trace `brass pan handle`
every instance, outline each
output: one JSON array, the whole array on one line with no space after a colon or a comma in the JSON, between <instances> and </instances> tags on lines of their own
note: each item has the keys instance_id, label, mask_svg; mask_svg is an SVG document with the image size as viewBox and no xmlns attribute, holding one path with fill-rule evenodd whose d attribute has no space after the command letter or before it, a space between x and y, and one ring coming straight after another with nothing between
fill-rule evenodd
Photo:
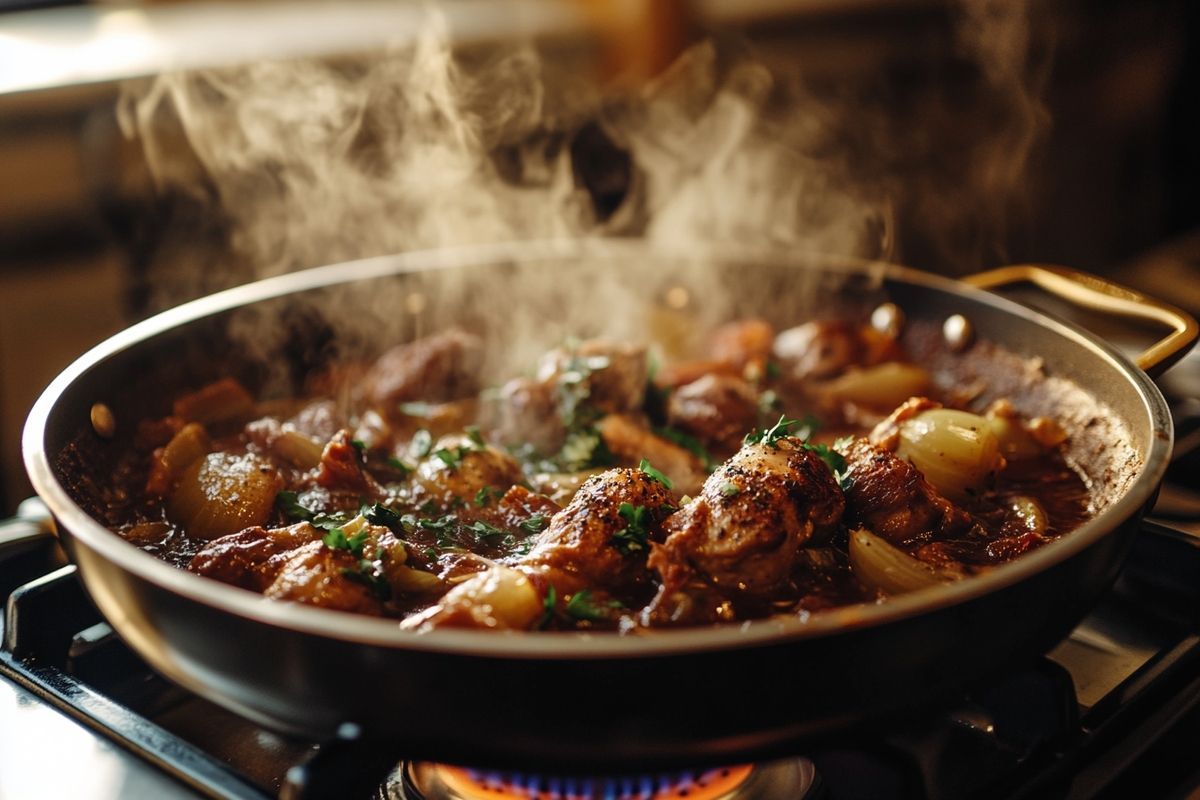
<instances>
[{"instance_id":1,"label":"brass pan handle","mask_svg":"<svg viewBox=\"0 0 1200 800\"><path fill-rule=\"evenodd\" d=\"M1123 317L1161 323L1173 330L1140 354L1135 361L1139 368L1151 375L1157 375L1175 363L1187 353L1200 335L1200 329L1195 318L1178 308L1145 296L1131 289L1090 274L1052 265L1015 265L1000 268L962 278L964 282L976 287L989 290L1020 283L1028 282L1059 298L1078 305Z\"/></svg>"}]
</instances>

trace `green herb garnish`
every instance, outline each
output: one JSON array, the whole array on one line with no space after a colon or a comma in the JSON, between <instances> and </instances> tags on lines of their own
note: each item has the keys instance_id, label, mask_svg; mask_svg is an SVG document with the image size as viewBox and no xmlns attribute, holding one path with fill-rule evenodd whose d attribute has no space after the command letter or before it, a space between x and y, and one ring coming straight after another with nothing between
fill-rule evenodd
<instances>
[{"instance_id":1,"label":"green herb garnish","mask_svg":"<svg viewBox=\"0 0 1200 800\"><path fill-rule=\"evenodd\" d=\"M329 548L349 551L352 555L361 558L368 531L364 530L347 537L343 529L339 527L334 527L329 530L322 540Z\"/></svg>"},{"instance_id":2,"label":"green herb garnish","mask_svg":"<svg viewBox=\"0 0 1200 800\"><path fill-rule=\"evenodd\" d=\"M744 437L743 444L763 443L775 449L781 439L794 436L798 438L805 439L812 434L814 425L810 418L802 420L787 419L785 415L781 415L775 425L765 430L754 430ZM797 426L803 426L793 434L791 430Z\"/></svg>"},{"instance_id":3,"label":"green herb garnish","mask_svg":"<svg viewBox=\"0 0 1200 800\"><path fill-rule=\"evenodd\" d=\"M544 613L537 627L541 629L545 628L553 618L555 614L557 606L557 592L554 586L550 584L543 602Z\"/></svg>"},{"instance_id":4,"label":"green herb garnish","mask_svg":"<svg viewBox=\"0 0 1200 800\"><path fill-rule=\"evenodd\" d=\"M340 569L340 574L350 580L368 587L379 600L385 601L391 598L391 587L384 576L377 570L372 562L363 560L360 565L358 570L345 567Z\"/></svg>"},{"instance_id":5,"label":"green herb garnish","mask_svg":"<svg viewBox=\"0 0 1200 800\"><path fill-rule=\"evenodd\" d=\"M487 444L482 435L480 428L476 425L468 425L465 429L469 439L477 449L485 449Z\"/></svg>"},{"instance_id":6,"label":"green herb garnish","mask_svg":"<svg viewBox=\"0 0 1200 800\"><path fill-rule=\"evenodd\" d=\"M663 473L651 465L647 459L642 458L639 465L639 470L655 480L659 482L669 490L673 489L673 485L669 478Z\"/></svg>"},{"instance_id":7,"label":"green herb garnish","mask_svg":"<svg viewBox=\"0 0 1200 800\"><path fill-rule=\"evenodd\" d=\"M299 502L297 491L284 491L277 493L275 504L288 518L298 521L307 521L312 519L315 512Z\"/></svg>"},{"instance_id":8,"label":"green herb garnish","mask_svg":"<svg viewBox=\"0 0 1200 800\"><path fill-rule=\"evenodd\" d=\"M462 447L450 449L443 448L433 451L432 456L440 460L450 469L455 469L461 464L464 453Z\"/></svg>"},{"instance_id":9,"label":"green herb garnish","mask_svg":"<svg viewBox=\"0 0 1200 800\"><path fill-rule=\"evenodd\" d=\"M582 589L574 594L566 604L564 609L567 615L576 620L596 621L608 619L612 610L619 609L624 607L620 601L612 600L602 603L596 603L591 598L592 593L590 589Z\"/></svg>"},{"instance_id":10,"label":"green herb garnish","mask_svg":"<svg viewBox=\"0 0 1200 800\"><path fill-rule=\"evenodd\" d=\"M503 492L496 488L491 486L484 486L478 490L474 497L473 503L477 507L486 507L493 499L497 499L503 496Z\"/></svg>"},{"instance_id":11,"label":"green herb garnish","mask_svg":"<svg viewBox=\"0 0 1200 800\"><path fill-rule=\"evenodd\" d=\"M536 534L542 532L548 523L547 515L543 513L535 513L525 520L519 523L518 527L531 534Z\"/></svg>"},{"instance_id":12,"label":"green herb garnish","mask_svg":"<svg viewBox=\"0 0 1200 800\"><path fill-rule=\"evenodd\" d=\"M477 521L464 528L474 534L477 539L481 541L485 541L492 537L505 536L507 532L502 529L483 521Z\"/></svg>"},{"instance_id":13,"label":"green herb garnish","mask_svg":"<svg viewBox=\"0 0 1200 800\"><path fill-rule=\"evenodd\" d=\"M853 437L843 437L836 440L832 447L824 444L813 444L806 442L802 445L804 449L809 450L817 454L830 470L842 490L846 491L852 486L853 480L848 474L847 460L836 450L845 448L853 441Z\"/></svg>"},{"instance_id":14,"label":"green herb garnish","mask_svg":"<svg viewBox=\"0 0 1200 800\"><path fill-rule=\"evenodd\" d=\"M721 494L726 497L732 497L737 495L741 492L741 488L737 485L729 481L725 481L720 487Z\"/></svg>"},{"instance_id":15,"label":"green herb garnish","mask_svg":"<svg viewBox=\"0 0 1200 800\"><path fill-rule=\"evenodd\" d=\"M399 513L380 503L369 506L363 506L359 511L369 523L386 527L395 532L400 532L404 530L403 519Z\"/></svg>"},{"instance_id":16,"label":"green herb garnish","mask_svg":"<svg viewBox=\"0 0 1200 800\"><path fill-rule=\"evenodd\" d=\"M647 521L648 509L643 506L635 506L629 503L621 503L618 510L619 514L626 521L627 526L613 534L611 541L622 553L627 555L633 552L645 550L648 544L648 536Z\"/></svg>"}]
</instances>

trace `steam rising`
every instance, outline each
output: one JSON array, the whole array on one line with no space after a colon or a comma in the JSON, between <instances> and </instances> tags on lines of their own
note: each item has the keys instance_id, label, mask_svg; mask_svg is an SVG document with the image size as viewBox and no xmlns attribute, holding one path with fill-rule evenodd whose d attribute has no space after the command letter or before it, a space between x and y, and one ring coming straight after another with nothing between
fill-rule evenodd
<instances>
[{"instance_id":1,"label":"steam rising","mask_svg":"<svg viewBox=\"0 0 1200 800\"><path fill-rule=\"evenodd\" d=\"M255 64L240 68L166 75L126 88L119 114L125 132L142 140L151 174L160 189L188 196L201 208L218 210L222 247L182 247L168 254L171 270L158 270L153 305L165 305L224 286L309 266L401 251L495 241L630 236L691 248L697 255L687 281L714 318L729 312L714 301L728 294L719 277L699 270L707 246L744 244L867 258L892 258L898 208L950 229L948 256L994 246L1045 116L1029 79L1029 23L1026 2L961 0L958 40L1002 110L988 137L970 148L970 169L910 175L895 165L906 141L866 114L831 106L797 81L783 81L745 51L704 41L692 47L658 78L634 92L607 96L579 65L552 59L529 42L452 50L444 20L435 12L413 44L368 57ZM379 298L338 324L378 330L380 319L392 324L382 335L419 335L438 309L414 315L410 295ZM639 326L614 318L644 286L594 279L560 302L609 314L608 333ZM441 283L436 301L461 306L496 296L476 281L451 292ZM248 338L266 347L273 338L243 320ZM597 181L618 199L615 211L597 200ZM545 345L548 330L529 331Z\"/></svg>"}]
</instances>

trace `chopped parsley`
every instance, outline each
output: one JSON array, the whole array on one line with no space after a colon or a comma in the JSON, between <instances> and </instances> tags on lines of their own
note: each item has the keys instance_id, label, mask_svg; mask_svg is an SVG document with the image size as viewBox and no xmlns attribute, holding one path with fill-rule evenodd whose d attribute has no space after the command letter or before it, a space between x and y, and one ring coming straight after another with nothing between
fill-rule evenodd
<instances>
[{"instance_id":1,"label":"chopped parsley","mask_svg":"<svg viewBox=\"0 0 1200 800\"><path fill-rule=\"evenodd\" d=\"M817 426L815 418L807 417L803 420L788 419L785 415L781 415L775 425L765 430L754 430L745 436L743 444L762 443L776 449L779 441L784 438L791 437L806 439L814 432ZM793 431L796 426L800 426L799 430Z\"/></svg>"},{"instance_id":2,"label":"chopped parsley","mask_svg":"<svg viewBox=\"0 0 1200 800\"><path fill-rule=\"evenodd\" d=\"M648 509L643 506L635 506L629 503L621 503L617 512L627 523L626 527L613 534L611 541L622 553L627 555L634 552L645 550L648 544Z\"/></svg>"},{"instance_id":3,"label":"chopped parsley","mask_svg":"<svg viewBox=\"0 0 1200 800\"><path fill-rule=\"evenodd\" d=\"M741 491L740 487L730 481L724 481L720 487L721 494L726 497L732 497L738 495Z\"/></svg>"},{"instance_id":4,"label":"chopped parsley","mask_svg":"<svg viewBox=\"0 0 1200 800\"><path fill-rule=\"evenodd\" d=\"M275 500L275 505L290 519L297 521L310 521L316 512L299 502L298 492L285 490L278 493Z\"/></svg>"},{"instance_id":5,"label":"chopped parsley","mask_svg":"<svg viewBox=\"0 0 1200 800\"><path fill-rule=\"evenodd\" d=\"M483 437L479 426L475 425L468 425L465 429L469 439L477 449L485 449L487 444Z\"/></svg>"},{"instance_id":6,"label":"chopped parsley","mask_svg":"<svg viewBox=\"0 0 1200 800\"><path fill-rule=\"evenodd\" d=\"M461 464L463 457L469 450L461 446L452 449L441 448L432 452L432 456L440 460L450 469L455 469Z\"/></svg>"},{"instance_id":7,"label":"chopped parsley","mask_svg":"<svg viewBox=\"0 0 1200 800\"><path fill-rule=\"evenodd\" d=\"M592 600L592 593L590 589L582 589L574 594L566 604L564 608L567 615L573 619L587 621L596 621L608 619L611 615L611 611L624 608L623 604L616 600L610 600L606 602L596 602Z\"/></svg>"},{"instance_id":8,"label":"chopped parsley","mask_svg":"<svg viewBox=\"0 0 1200 800\"><path fill-rule=\"evenodd\" d=\"M329 530L322 540L329 548L349 551L353 556L361 558L367 537L367 530L362 530L348 537L342 528L334 527Z\"/></svg>"},{"instance_id":9,"label":"chopped parsley","mask_svg":"<svg viewBox=\"0 0 1200 800\"><path fill-rule=\"evenodd\" d=\"M392 593L390 585L375 563L364 559L360 561L359 568L355 569L345 567L340 570L341 575L350 580L368 587L379 600L384 601L390 599Z\"/></svg>"},{"instance_id":10,"label":"chopped parsley","mask_svg":"<svg viewBox=\"0 0 1200 800\"><path fill-rule=\"evenodd\" d=\"M518 527L531 534L539 533L544 530L548 522L547 515L543 513L535 513L525 520L519 523Z\"/></svg>"},{"instance_id":11,"label":"chopped parsley","mask_svg":"<svg viewBox=\"0 0 1200 800\"><path fill-rule=\"evenodd\" d=\"M365 506L359 511L369 523L386 527L395 532L401 532L404 528L402 515L380 503L369 506Z\"/></svg>"},{"instance_id":12,"label":"chopped parsley","mask_svg":"<svg viewBox=\"0 0 1200 800\"><path fill-rule=\"evenodd\" d=\"M488 523L480 520L473 523L463 529L473 533L478 540L484 541L492 537L502 537L507 535L506 531Z\"/></svg>"},{"instance_id":13,"label":"chopped parsley","mask_svg":"<svg viewBox=\"0 0 1200 800\"><path fill-rule=\"evenodd\" d=\"M367 449L365 442L359 439L352 439L351 442L352 447L358 452L360 456L364 455Z\"/></svg>"},{"instance_id":14,"label":"chopped parsley","mask_svg":"<svg viewBox=\"0 0 1200 800\"><path fill-rule=\"evenodd\" d=\"M540 629L545 628L553 618L555 614L557 606L557 592L554 586L550 585L547 590L543 603L543 607L544 611L542 617L537 626Z\"/></svg>"},{"instance_id":15,"label":"chopped parsley","mask_svg":"<svg viewBox=\"0 0 1200 800\"><path fill-rule=\"evenodd\" d=\"M488 506L492 500L497 499L503 496L503 492L496 488L491 486L483 486L476 493L473 501L475 506L480 508Z\"/></svg>"},{"instance_id":16,"label":"chopped parsley","mask_svg":"<svg viewBox=\"0 0 1200 800\"><path fill-rule=\"evenodd\" d=\"M817 454L830 470L842 490L846 492L851 486L854 480L846 473L848 472L846 459L836 450L845 447L852 441L852 437L843 437L836 440L832 447L824 444L813 444L806 442L802 445L804 449L809 450Z\"/></svg>"},{"instance_id":17,"label":"chopped parsley","mask_svg":"<svg viewBox=\"0 0 1200 800\"><path fill-rule=\"evenodd\" d=\"M639 470L660 483L669 490L673 489L673 485L669 478L663 473L651 465L647 459L642 458L639 465Z\"/></svg>"}]
</instances>

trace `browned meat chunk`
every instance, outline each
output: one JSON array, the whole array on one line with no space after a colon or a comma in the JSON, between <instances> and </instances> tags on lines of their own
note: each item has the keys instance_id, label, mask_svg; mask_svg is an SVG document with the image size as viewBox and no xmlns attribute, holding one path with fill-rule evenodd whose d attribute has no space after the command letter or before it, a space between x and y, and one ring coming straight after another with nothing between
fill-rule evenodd
<instances>
[{"instance_id":1,"label":"browned meat chunk","mask_svg":"<svg viewBox=\"0 0 1200 800\"><path fill-rule=\"evenodd\" d=\"M857 439L845 451L849 487L846 491L846 516L848 525L865 527L875 534L897 545L927 533L939 539L964 532L973 524L972 517L936 492L915 467L891 453L863 439Z\"/></svg>"},{"instance_id":2,"label":"browned meat chunk","mask_svg":"<svg viewBox=\"0 0 1200 800\"><path fill-rule=\"evenodd\" d=\"M559 409L559 399L552 383L525 378L516 378L504 384L493 402L485 404L485 417L483 422L500 443L517 446L528 443L537 453L550 454L557 452L562 446L566 431Z\"/></svg>"},{"instance_id":3,"label":"browned meat chunk","mask_svg":"<svg viewBox=\"0 0 1200 800\"><path fill-rule=\"evenodd\" d=\"M812 321L781 332L774 342L773 352L790 378L799 380L831 378L852 366L869 366L901 358L902 353L895 340L867 326L853 325L844 321Z\"/></svg>"},{"instance_id":4,"label":"browned meat chunk","mask_svg":"<svg viewBox=\"0 0 1200 800\"><path fill-rule=\"evenodd\" d=\"M671 496L662 484L639 470L611 469L588 480L566 507L554 515L532 552L508 565L495 565L457 585L435 605L403 621L402 627L420 630L442 627L531 629L544 619L551 588L559 602L583 590L625 594L645 588L649 578L644 564L651 541L660 537L660 522L671 509Z\"/></svg>"},{"instance_id":5,"label":"browned meat chunk","mask_svg":"<svg viewBox=\"0 0 1200 800\"><path fill-rule=\"evenodd\" d=\"M373 615L382 614L382 604L368 585L349 577L358 573L359 559L346 550L332 549L320 541L313 541L285 555L273 557L274 579L263 590L264 597L292 601L329 609Z\"/></svg>"},{"instance_id":6,"label":"browned meat chunk","mask_svg":"<svg viewBox=\"0 0 1200 800\"><path fill-rule=\"evenodd\" d=\"M477 337L455 328L388 350L374 364L364 379L368 398L372 403L385 407L408 401L445 401L461 398L478 391L478 372L482 359L482 341Z\"/></svg>"},{"instance_id":7,"label":"browned meat chunk","mask_svg":"<svg viewBox=\"0 0 1200 800\"><path fill-rule=\"evenodd\" d=\"M623 463L638 464L644 458L669 478L677 495L692 494L699 490L707 474L698 457L686 449L653 433L649 428L634 418L626 415L609 415L602 419L597 427L605 445L613 455Z\"/></svg>"},{"instance_id":8,"label":"browned meat chunk","mask_svg":"<svg viewBox=\"0 0 1200 800\"><path fill-rule=\"evenodd\" d=\"M439 440L429 454L417 466L415 479L420 488L416 499L423 502L431 500L445 510L471 503L482 489L502 494L514 485L522 482L524 477L519 464L505 452L488 445L481 445L464 435L450 435Z\"/></svg>"},{"instance_id":9,"label":"browned meat chunk","mask_svg":"<svg viewBox=\"0 0 1200 800\"><path fill-rule=\"evenodd\" d=\"M497 508L500 516L499 524L510 529L515 528L536 516L548 519L561 510L560 506L549 497L531 491L523 486L515 485L510 488L499 501Z\"/></svg>"},{"instance_id":10,"label":"browned meat chunk","mask_svg":"<svg viewBox=\"0 0 1200 800\"><path fill-rule=\"evenodd\" d=\"M749 372L756 376L762 376L765 364L770 355L775 334L773 327L765 321L753 319L724 324L712 334L711 354L717 361L726 363L736 368L742 374Z\"/></svg>"},{"instance_id":11,"label":"browned meat chunk","mask_svg":"<svg viewBox=\"0 0 1200 800\"><path fill-rule=\"evenodd\" d=\"M663 518L673 510L673 498L664 485L639 469L612 469L587 480L565 508L554 516L531 552L519 562L523 569L544 572L561 593L583 588L601 588L616 592L625 592L648 581L645 563L651 541L659 537L659 526Z\"/></svg>"},{"instance_id":12,"label":"browned meat chunk","mask_svg":"<svg viewBox=\"0 0 1200 800\"><path fill-rule=\"evenodd\" d=\"M697 622L712 609L697 603L689 588L697 583L733 599L767 600L787 584L797 564L801 548L811 541L826 539L838 526L845 506L841 491L823 460L792 437L773 442L746 445L707 480L700 495L663 524L668 535L663 545L654 548L648 564L663 578L660 593L647 613L654 620L664 622Z\"/></svg>"},{"instance_id":13,"label":"browned meat chunk","mask_svg":"<svg viewBox=\"0 0 1200 800\"><path fill-rule=\"evenodd\" d=\"M323 442L330 440L344 425L344 416L338 411L337 404L330 400L325 400L307 404L288 421L294 429Z\"/></svg>"},{"instance_id":14,"label":"browned meat chunk","mask_svg":"<svg viewBox=\"0 0 1200 800\"><path fill-rule=\"evenodd\" d=\"M736 376L709 374L678 389L669 396L667 411L669 424L690 434L718 453L727 454L737 450L745 434L757 425L759 409L757 391L746 381Z\"/></svg>"},{"instance_id":15,"label":"browned meat chunk","mask_svg":"<svg viewBox=\"0 0 1200 800\"><path fill-rule=\"evenodd\" d=\"M602 340L588 340L573 349L557 349L542 356L537 377L540 382L554 386L559 400L561 417L568 423L575 421L581 409L587 409L591 414L622 413L639 408L643 401L647 376L647 363L645 347L624 343L615 343Z\"/></svg>"},{"instance_id":16,"label":"browned meat chunk","mask_svg":"<svg viewBox=\"0 0 1200 800\"><path fill-rule=\"evenodd\" d=\"M362 455L352 442L351 435L348 431L342 430L329 441L322 454L316 480L319 485L327 489L346 490L359 493L363 498L380 496L381 492L380 488L373 478L363 470Z\"/></svg>"},{"instance_id":17,"label":"browned meat chunk","mask_svg":"<svg viewBox=\"0 0 1200 800\"><path fill-rule=\"evenodd\" d=\"M188 571L257 592L263 591L275 578L278 566L270 561L272 557L289 552L320 538L321 532L305 521L287 528L267 530L260 526L253 527L210 541L194 556L187 566Z\"/></svg>"}]
</instances>

